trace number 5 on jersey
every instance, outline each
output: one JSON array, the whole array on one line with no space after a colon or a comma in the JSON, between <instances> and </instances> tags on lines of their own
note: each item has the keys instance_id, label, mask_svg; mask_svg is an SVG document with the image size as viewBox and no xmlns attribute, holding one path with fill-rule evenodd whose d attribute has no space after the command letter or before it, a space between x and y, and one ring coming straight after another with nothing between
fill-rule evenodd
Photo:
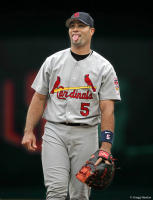
<instances>
[{"instance_id":1,"label":"number 5 on jersey","mask_svg":"<svg viewBox=\"0 0 153 200\"><path fill-rule=\"evenodd\" d=\"M81 103L81 109L80 114L83 116L88 116L89 114L89 108L88 108L90 105L90 103Z\"/></svg>"}]
</instances>

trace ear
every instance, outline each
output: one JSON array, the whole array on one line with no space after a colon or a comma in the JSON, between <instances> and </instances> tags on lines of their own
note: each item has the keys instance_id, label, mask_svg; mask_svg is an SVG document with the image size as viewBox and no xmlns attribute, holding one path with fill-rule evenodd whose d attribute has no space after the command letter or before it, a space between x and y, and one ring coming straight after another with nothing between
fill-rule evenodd
<instances>
[{"instance_id":1,"label":"ear","mask_svg":"<svg viewBox=\"0 0 153 200\"><path fill-rule=\"evenodd\" d=\"M95 33L95 28L90 28L91 37L92 35L93 37L94 31Z\"/></svg>"}]
</instances>

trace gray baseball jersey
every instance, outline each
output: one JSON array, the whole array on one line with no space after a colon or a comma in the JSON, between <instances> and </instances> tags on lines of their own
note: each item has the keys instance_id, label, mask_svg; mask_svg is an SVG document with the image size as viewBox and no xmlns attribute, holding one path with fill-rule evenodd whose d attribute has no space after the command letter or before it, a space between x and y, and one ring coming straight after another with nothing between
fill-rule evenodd
<instances>
[{"instance_id":1,"label":"gray baseball jersey","mask_svg":"<svg viewBox=\"0 0 153 200\"><path fill-rule=\"evenodd\" d=\"M70 48L63 50L58 52L48 57L43 64L40 69L31 87L37 92L44 95L48 95L48 100L46 108L43 117L48 121L55 123L80 123L89 125L93 126L101 122L101 118L99 104L99 100L120 100L120 94L118 81L115 70L108 60L107 60L102 56L94 51L91 52L88 57L80 61L76 61L71 54Z\"/></svg>"}]
</instances>

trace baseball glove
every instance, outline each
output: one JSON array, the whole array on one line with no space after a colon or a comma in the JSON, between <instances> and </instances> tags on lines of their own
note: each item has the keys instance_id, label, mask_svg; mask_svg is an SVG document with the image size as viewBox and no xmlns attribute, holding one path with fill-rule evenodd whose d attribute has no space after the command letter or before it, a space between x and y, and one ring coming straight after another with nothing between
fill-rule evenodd
<instances>
[{"instance_id":1,"label":"baseball glove","mask_svg":"<svg viewBox=\"0 0 153 200\"><path fill-rule=\"evenodd\" d=\"M87 184L88 186L93 188L94 189L103 190L107 188L111 183L113 179L115 171L115 168L113 156L107 152L106 152L102 150L99 150L95 152L86 163L80 170L76 175L76 178L80 181ZM96 161L100 158L100 163L95 165Z\"/></svg>"}]
</instances>

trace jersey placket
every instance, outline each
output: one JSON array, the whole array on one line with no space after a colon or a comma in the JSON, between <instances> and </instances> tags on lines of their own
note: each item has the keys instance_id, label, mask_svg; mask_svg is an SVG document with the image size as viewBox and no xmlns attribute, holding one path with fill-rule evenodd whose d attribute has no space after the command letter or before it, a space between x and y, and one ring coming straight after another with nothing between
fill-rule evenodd
<instances>
[{"instance_id":1,"label":"jersey placket","mask_svg":"<svg viewBox=\"0 0 153 200\"><path fill-rule=\"evenodd\" d=\"M73 99L69 97L66 99L66 123L71 123L72 121L72 117L73 115L70 104L72 103ZM72 69L73 67L71 74L69 76L69 84L68 86L69 88L75 85L76 79L76 73L77 75L76 71L78 67L78 63L77 61L73 64ZM72 90L69 91L69 92L70 93Z\"/></svg>"}]
</instances>

